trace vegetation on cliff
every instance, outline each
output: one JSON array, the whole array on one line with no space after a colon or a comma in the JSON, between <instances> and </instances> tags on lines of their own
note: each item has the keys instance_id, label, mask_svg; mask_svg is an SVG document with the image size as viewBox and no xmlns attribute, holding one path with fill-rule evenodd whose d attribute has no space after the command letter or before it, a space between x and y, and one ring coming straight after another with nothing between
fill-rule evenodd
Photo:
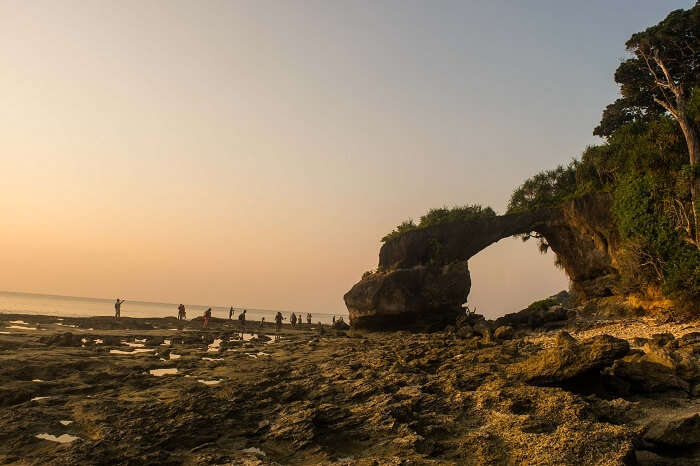
<instances>
[{"instance_id":1,"label":"vegetation on cliff","mask_svg":"<svg viewBox=\"0 0 700 466\"><path fill-rule=\"evenodd\" d=\"M444 207L431 209L429 212L422 216L418 224L414 223L412 219L407 220L398 225L394 230L383 237L381 241L386 242L403 234L410 231L450 222L463 221L471 220L476 218L491 217L497 216L495 212L491 207L474 204L472 205L459 206L451 208Z\"/></svg>"},{"instance_id":2,"label":"vegetation on cliff","mask_svg":"<svg viewBox=\"0 0 700 466\"><path fill-rule=\"evenodd\" d=\"M658 287L666 296L690 300L700 300L700 249L696 195L700 192L698 163L700 112L700 4L691 9L674 11L659 24L635 35L626 43L632 57L620 64L614 78L621 86L621 97L606 108L595 134L605 138L605 143L585 149L580 160L535 175L514 191L508 207L509 213L559 205L572 198L588 193L608 192L613 194L613 226L621 241L622 250L621 279L626 291L639 291L650 286ZM547 242L539 236L542 251L547 251Z\"/></svg>"}]
</instances>

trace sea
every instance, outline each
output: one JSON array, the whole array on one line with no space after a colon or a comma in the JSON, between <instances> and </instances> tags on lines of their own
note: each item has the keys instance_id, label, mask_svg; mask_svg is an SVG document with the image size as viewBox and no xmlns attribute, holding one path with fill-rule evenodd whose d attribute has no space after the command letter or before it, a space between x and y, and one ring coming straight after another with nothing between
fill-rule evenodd
<instances>
[{"instance_id":1,"label":"sea","mask_svg":"<svg viewBox=\"0 0 700 466\"><path fill-rule=\"evenodd\" d=\"M51 316L70 317L114 316L114 299L63 296L5 291L0 291L0 313L47 315ZM121 307L121 316L140 318L177 316L177 308L180 303L166 303L139 301L131 301L127 299ZM267 322L274 322L274 317L279 310L245 308L247 320L260 320L263 316ZM204 312L209 306L204 305L183 303L186 309L187 319L202 316ZM334 314L312 313L312 323L320 322L328 324L332 322ZM212 317L228 318L229 306L223 307L212 307ZM235 314L235 319L244 308L234 306ZM347 313L337 313L336 319L342 316L347 323L348 318ZM288 322L292 311L281 311ZM303 321L306 322L306 312L302 312Z\"/></svg>"}]
</instances>

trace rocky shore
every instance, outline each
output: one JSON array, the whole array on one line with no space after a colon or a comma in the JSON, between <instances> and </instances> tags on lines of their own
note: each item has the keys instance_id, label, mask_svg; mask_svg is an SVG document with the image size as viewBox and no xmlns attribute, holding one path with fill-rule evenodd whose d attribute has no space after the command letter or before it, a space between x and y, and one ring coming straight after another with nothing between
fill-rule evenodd
<instances>
[{"instance_id":1,"label":"rocky shore","mask_svg":"<svg viewBox=\"0 0 700 466\"><path fill-rule=\"evenodd\" d=\"M490 322L478 316L463 316L456 325L438 333L363 333L311 326L285 327L280 341L271 340L272 327L242 335L232 322L214 319L210 329L201 330L201 323L162 319L63 318L0 314L0 463L5 464L488 464L602 464L683 465L700 464L700 320L673 322L636 319L587 320L556 305Z\"/></svg>"}]
</instances>

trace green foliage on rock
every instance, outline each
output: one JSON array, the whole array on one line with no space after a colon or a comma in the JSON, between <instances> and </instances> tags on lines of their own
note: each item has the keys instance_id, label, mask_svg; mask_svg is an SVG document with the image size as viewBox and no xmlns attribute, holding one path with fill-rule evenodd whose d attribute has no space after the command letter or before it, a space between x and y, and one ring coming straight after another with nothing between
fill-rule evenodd
<instances>
[{"instance_id":1,"label":"green foliage on rock","mask_svg":"<svg viewBox=\"0 0 700 466\"><path fill-rule=\"evenodd\" d=\"M472 205L459 206L451 208L444 207L431 209L425 215L421 216L419 223L415 224L412 219L403 222L399 225L391 232L383 237L380 241L385 242L398 237L409 231L425 228L432 226L451 222L466 221L486 217L493 217L497 215L492 208L474 204Z\"/></svg>"},{"instance_id":2,"label":"green foliage on rock","mask_svg":"<svg viewBox=\"0 0 700 466\"><path fill-rule=\"evenodd\" d=\"M700 299L700 252L683 234L672 209L680 203L674 198L673 188L669 189L669 180L651 173L631 175L620 182L615 190L613 212L617 228L625 246L623 259L626 266L622 270L623 277L628 285L639 287L650 284L659 285L663 293L668 296L694 300Z\"/></svg>"},{"instance_id":3,"label":"green foliage on rock","mask_svg":"<svg viewBox=\"0 0 700 466\"><path fill-rule=\"evenodd\" d=\"M534 210L540 208L558 206L563 201L571 197L576 192L576 169L578 162L574 161L566 167L560 166L552 170L543 171L530 178L514 191L509 202L507 212L511 213Z\"/></svg>"},{"instance_id":4,"label":"green foliage on rock","mask_svg":"<svg viewBox=\"0 0 700 466\"><path fill-rule=\"evenodd\" d=\"M530 304L527 309L530 310L544 311L549 309L551 307L557 305L556 301L550 298L537 301Z\"/></svg>"}]
</instances>

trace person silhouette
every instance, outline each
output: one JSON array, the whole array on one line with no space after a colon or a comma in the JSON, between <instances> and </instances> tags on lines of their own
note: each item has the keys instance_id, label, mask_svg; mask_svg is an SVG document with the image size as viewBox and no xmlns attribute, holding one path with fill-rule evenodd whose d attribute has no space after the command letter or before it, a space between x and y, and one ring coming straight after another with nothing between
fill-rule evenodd
<instances>
[{"instance_id":1,"label":"person silhouette","mask_svg":"<svg viewBox=\"0 0 700 466\"><path fill-rule=\"evenodd\" d=\"M124 300L120 300L118 297L114 305L115 309L115 319L119 319L120 317L121 304L122 304L126 301Z\"/></svg>"},{"instance_id":2,"label":"person silhouette","mask_svg":"<svg viewBox=\"0 0 700 466\"><path fill-rule=\"evenodd\" d=\"M205 312L203 318L203 326L204 328L208 328L208 324L211 317L211 308L208 308Z\"/></svg>"}]
</instances>

